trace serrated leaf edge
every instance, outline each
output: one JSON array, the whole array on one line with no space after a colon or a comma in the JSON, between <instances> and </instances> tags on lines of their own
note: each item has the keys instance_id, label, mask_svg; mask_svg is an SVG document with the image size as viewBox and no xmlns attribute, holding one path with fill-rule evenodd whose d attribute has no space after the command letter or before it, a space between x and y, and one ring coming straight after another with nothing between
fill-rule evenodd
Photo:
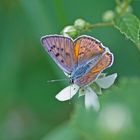
<instances>
[{"instance_id":1,"label":"serrated leaf edge","mask_svg":"<svg viewBox=\"0 0 140 140\"><path fill-rule=\"evenodd\" d=\"M114 21L114 27L120 31L120 33L124 34L126 38L130 39L134 44L138 45L138 44L140 41L140 21L139 20L135 15L131 14L131 16L132 16L136 19L139 26L138 29L139 27L138 31L139 30L137 37L138 37L138 42L137 42L126 34L126 33L121 30L122 29L118 27L115 23Z\"/></svg>"}]
</instances>

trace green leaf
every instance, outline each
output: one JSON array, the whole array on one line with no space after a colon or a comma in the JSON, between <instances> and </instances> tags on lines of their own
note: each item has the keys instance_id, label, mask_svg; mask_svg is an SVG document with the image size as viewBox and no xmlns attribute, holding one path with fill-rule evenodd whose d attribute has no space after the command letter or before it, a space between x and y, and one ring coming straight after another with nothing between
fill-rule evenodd
<instances>
[{"instance_id":1,"label":"green leaf","mask_svg":"<svg viewBox=\"0 0 140 140\"><path fill-rule=\"evenodd\" d=\"M140 50L139 42L140 42L139 34L140 30L140 22L138 18L134 15L132 14L128 13L120 17L118 17L114 20L115 26L117 29L129 39L139 47Z\"/></svg>"}]
</instances>

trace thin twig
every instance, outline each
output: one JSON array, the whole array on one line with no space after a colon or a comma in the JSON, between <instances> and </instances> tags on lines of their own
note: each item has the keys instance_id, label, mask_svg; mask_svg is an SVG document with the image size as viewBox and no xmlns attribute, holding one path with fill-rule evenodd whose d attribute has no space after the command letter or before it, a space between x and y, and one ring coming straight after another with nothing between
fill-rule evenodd
<instances>
[{"instance_id":1,"label":"thin twig","mask_svg":"<svg viewBox=\"0 0 140 140\"><path fill-rule=\"evenodd\" d=\"M83 32L89 31L97 27L106 27L113 26L114 25L113 21L109 22L101 22L93 24L90 24L86 27L88 28L83 29L85 30L80 31L79 35L82 31Z\"/></svg>"},{"instance_id":2,"label":"thin twig","mask_svg":"<svg viewBox=\"0 0 140 140\"><path fill-rule=\"evenodd\" d=\"M99 22L101 23L96 23L89 26L89 28L104 27L111 26L115 25L114 24L113 22Z\"/></svg>"}]
</instances>

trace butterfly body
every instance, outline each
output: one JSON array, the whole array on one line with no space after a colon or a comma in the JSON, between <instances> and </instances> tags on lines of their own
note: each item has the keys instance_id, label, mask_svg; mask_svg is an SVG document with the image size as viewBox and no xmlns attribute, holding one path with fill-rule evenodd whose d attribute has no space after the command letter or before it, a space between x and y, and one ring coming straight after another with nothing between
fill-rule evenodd
<instances>
[{"instance_id":1,"label":"butterfly body","mask_svg":"<svg viewBox=\"0 0 140 140\"><path fill-rule=\"evenodd\" d=\"M96 80L96 79L103 70L112 65L113 61L113 55L109 50L109 49L103 46L99 41L92 37L83 35L79 37L75 40L73 40L69 37L65 37L60 35L51 35L49 36L45 36L41 38L42 45L43 45L45 49L57 64L63 71L69 75L70 75L70 79L71 83L74 83L81 87L84 86L88 85L94 81Z\"/></svg>"}]
</instances>

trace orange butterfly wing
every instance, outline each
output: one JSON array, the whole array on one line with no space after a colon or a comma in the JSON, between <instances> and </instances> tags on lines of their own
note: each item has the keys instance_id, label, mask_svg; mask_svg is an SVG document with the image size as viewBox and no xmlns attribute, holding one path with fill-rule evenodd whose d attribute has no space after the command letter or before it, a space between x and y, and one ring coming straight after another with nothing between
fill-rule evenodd
<instances>
[{"instance_id":1,"label":"orange butterfly wing","mask_svg":"<svg viewBox=\"0 0 140 140\"><path fill-rule=\"evenodd\" d=\"M91 84L92 82L96 80L96 79L102 71L111 66L113 61L113 54L108 51L108 52L105 53L95 66L94 65L92 69L91 67L91 70L83 76L75 80L74 83L80 86L80 87Z\"/></svg>"},{"instance_id":2,"label":"orange butterfly wing","mask_svg":"<svg viewBox=\"0 0 140 140\"><path fill-rule=\"evenodd\" d=\"M105 50L105 49L101 43L97 40L91 37L83 35L84 36L81 36L74 41L74 59L77 63L77 65L81 65L80 64L85 62L91 59L95 56L99 54L102 54Z\"/></svg>"}]
</instances>

